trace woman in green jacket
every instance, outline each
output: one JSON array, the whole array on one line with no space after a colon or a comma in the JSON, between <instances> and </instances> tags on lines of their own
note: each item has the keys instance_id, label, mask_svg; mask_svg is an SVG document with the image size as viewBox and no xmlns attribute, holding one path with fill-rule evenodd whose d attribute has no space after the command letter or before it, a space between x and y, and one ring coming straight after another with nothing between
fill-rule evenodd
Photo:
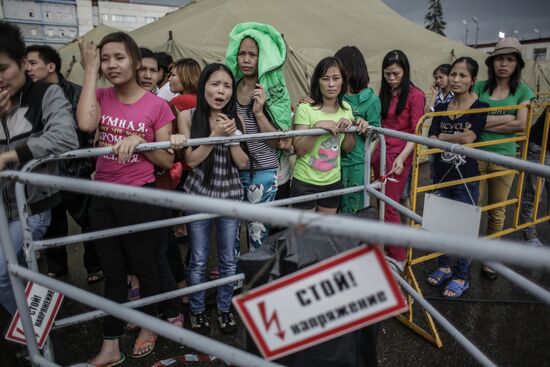
<instances>
[{"instance_id":1,"label":"woman in green jacket","mask_svg":"<svg viewBox=\"0 0 550 367\"><path fill-rule=\"evenodd\" d=\"M356 120L364 119L369 125L379 127L381 106L380 99L368 85L370 80L366 63L361 51L356 46L345 46L336 52L335 57L340 60L347 74L348 87L347 92L343 97L344 101L348 102L352 108L353 115ZM342 151L341 167L342 187L347 188L364 184L365 164L364 160L365 156L364 148L365 142L365 136L355 133L355 146L351 152ZM341 200L340 211L343 212L354 213L364 207L364 193L361 192L344 195Z\"/></svg>"}]
</instances>

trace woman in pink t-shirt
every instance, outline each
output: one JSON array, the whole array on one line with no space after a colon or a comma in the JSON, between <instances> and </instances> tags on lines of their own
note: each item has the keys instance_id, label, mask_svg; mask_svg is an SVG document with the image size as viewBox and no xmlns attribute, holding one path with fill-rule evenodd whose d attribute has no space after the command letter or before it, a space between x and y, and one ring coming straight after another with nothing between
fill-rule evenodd
<instances>
[{"instance_id":1,"label":"woman in pink t-shirt","mask_svg":"<svg viewBox=\"0 0 550 367\"><path fill-rule=\"evenodd\" d=\"M155 187L154 165L169 169L173 160L173 155L167 151L133 152L140 143L169 140L174 115L166 102L141 88L136 79L140 56L138 47L131 37L121 31L105 36L99 45L81 40L80 44L82 64L86 72L82 92L77 109L77 118L80 130L93 131L97 129L99 146L112 147L113 152L97 158L95 180L131 186ZM129 267L139 280L142 298L160 293L161 284L157 264L165 252L158 250L164 245L158 231L152 230L97 241L97 252L105 274L105 297L119 303L124 303L127 298L127 275ZM93 197L90 207L90 220L93 230L143 223L163 218L161 208L128 201ZM109 365L123 361L125 357L119 347L119 339L124 333L124 322L108 315L104 321L104 338L101 350L89 363L96 365ZM136 358L145 356L153 350L157 335L149 330L141 329L132 354ZM111 88L95 89L98 73L112 84ZM143 306L142 311L153 316L158 315L157 305Z\"/></svg>"},{"instance_id":2,"label":"woman in pink t-shirt","mask_svg":"<svg viewBox=\"0 0 550 367\"><path fill-rule=\"evenodd\" d=\"M382 78L379 96L381 101L381 127L408 133L414 134L418 120L424 114L425 94L410 81L410 68L407 56L401 50L392 50L384 57L382 65ZM393 179L386 181L385 194L395 201L399 202L410 172L414 143L392 137L386 136L386 166L389 171L386 176ZM402 247L387 245L385 250L389 256L400 262L405 262L406 249ZM385 222L401 224L401 216L394 207L385 204ZM374 172L378 179L380 163L380 150L379 145L373 157Z\"/></svg>"}]
</instances>

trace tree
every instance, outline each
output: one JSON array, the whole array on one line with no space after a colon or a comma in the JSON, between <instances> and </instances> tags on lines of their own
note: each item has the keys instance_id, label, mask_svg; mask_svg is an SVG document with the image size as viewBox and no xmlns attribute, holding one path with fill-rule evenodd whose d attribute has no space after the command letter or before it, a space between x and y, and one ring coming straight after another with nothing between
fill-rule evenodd
<instances>
[{"instance_id":1,"label":"tree","mask_svg":"<svg viewBox=\"0 0 550 367\"><path fill-rule=\"evenodd\" d=\"M440 0L429 0L428 12L426 14L424 20L425 28L441 35L445 36L444 30L445 30L446 23L443 19L443 13L442 6Z\"/></svg>"}]
</instances>

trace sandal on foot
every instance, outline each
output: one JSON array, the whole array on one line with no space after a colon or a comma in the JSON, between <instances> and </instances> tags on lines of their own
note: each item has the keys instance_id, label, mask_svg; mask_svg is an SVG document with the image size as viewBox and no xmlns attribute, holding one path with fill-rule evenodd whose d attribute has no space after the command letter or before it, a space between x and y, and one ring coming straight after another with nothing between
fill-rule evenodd
<instances>
[{"instance_id":1,"label":"sandal on foot","mask_svg":"<svg viewBox=\"0 0 550 367\"><path fill-rule=\"evenodd\" d=\"M121 352L121 355L119 360L115 362L106 363L102 364L92 364L89 360L87 363L88 366L101 367L111 367L116 366L122 364L125 360L125 354Z\"/></svg>"},{"instance_id":2,"label":"sandal on foot","mask_svg":"<svg viewBox=\"0 0 550 367\"><path fill-rule=\"evenodd\" d=\"M438 286L442 284L443 282L452 277L452 270L447 273L438 269L429 274L428 278L426 280L427 283L433 286ZM429 280L431 279L435 280L433 281Z\"/></svg>"},{"instance_id":3,"label":"sandal on foot","mask_svg":"<svg viewBox=\"0 0 550 367\"><path fill-rule=\"evenodd\" d=\"M157 339L158 335L154 334L153 336L145 337L138 336L135 342L132 354L132 358L136 359L144 357L150 354L154 349ZM137 352L142 351L142 354Z\"/></svg>"},{"instance_id":4,"label":"sandal on foot","mask_svg":"<svg viewBox=\"0 0 550 367\"><path fill-rule=\"evenodd\" d=\"M134 288L130 290L128 294L128 299L129 301L133 301L139 299L140 299L140 289L138 288Z\"/></svg>"},{"instance_id":5,"label":"sandal on foot","mask_svg":"<svg viewBox=\"0 0 550 367\"><path fill-rule=\"evenodd\" d=\"M129 322L126 325L125 330L126 328L126 332L131 333L133 333L139 330L140 330L140 326L137 325L133 323Z\"/></svg>"},{"instance_id":6,"label":"sandal on foot","mask_svg":"<svg viewBox=\"0 0 550 367\"><path fill-rule=\"evenodd\" d=\"M87 284L89 284L89 285L97 283L105 279L102 271L96 271L98 272L89 273L87 277Z\"/></svg>"},{"instance_id":7,"label":"sandal on foot","mask_svg":"<svg viewBox=\"0 0 550 367\"><path fill-rule=\"evenodd\" d=\"M172 318L167 318L167 320L166 321L173 325L178 327L183 328L184 321L184 317L181 313L177 316Z\"/></svg>"},{"instance_id":8,"label":"sandal on foot","mask_svg":"<svg viewBox=\"0 0 550 367\"><path fill-rule=\"evenodd\" d=\"M443 297L450 298L457 298L461 297L464 292L469 289L469 282L465 280L463 284L458 283L457 279L452 279L445 287L443 292L442 293ZM453 295L447 295L447 292L452 292L455 294Z\"/></svg>"},{"instance_id":9,"label":"sandal on foot","mask_svg":"<svg viewBox=\"0 0 550 367\"><path fill-rule=\"evenodd\" d=\"M498 276L496 272L490 268L482 267L481 270L482 275L486 278L490 280L494 280L497 279Z\"/></svg>"}]
</instances>

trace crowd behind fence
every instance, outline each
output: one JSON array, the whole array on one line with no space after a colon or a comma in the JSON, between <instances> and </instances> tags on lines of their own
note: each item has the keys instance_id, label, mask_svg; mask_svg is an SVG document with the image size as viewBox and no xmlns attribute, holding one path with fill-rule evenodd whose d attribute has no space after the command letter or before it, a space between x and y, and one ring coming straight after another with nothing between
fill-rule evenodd
<instances>
[{"instance_id":1,"label":"crowd behind fence","mask_svg":"<svg viewBox=\"0 0 550 367\"><path fill-rule=\"evenodd\" d=\"M383 144L385 135L398 137L431 147L459 153L477 159L489 161L550 179L550 168L516 159L476 150L471 148L386 129L371 127L365 148L366 160L365 185L321 194L282 200L264 205L274 207L267 210L259 205L240 203L230 203L215 199L193 197L185 194L88 181L30 173L34 168L47 161L95 156L110 153L110 148L99 148L75 151L29 162L21 172L7 171L0 173L0 179L17 181L16 188L18 207L24 228L25 244L30 250L30 271L18 265L13 251L9 249L11 242L7 230L7 219L4 211L0 210L1 241L9 264L9 270L31 357L36 365L54 365L42 357L32 336L30 318L25 302L22 279L27 279L53 289L99 310L56 321L55 329L111 314L122 319L153 330L170 339L218 357L228 362L244 365L275 365L257 357L186 330L177 328L130 309L146 304L180 296L241 279L242 275L227 278L125 304L119 305L87 292L37 273L35 250L126 233L177 224L219 215L233 216L242 219L255 220L282 226L315 228L324 233L359 239L371 243L394 243L430 251L440 251L472 257L477 259L498 262L493 265L512 280L550 303L549 293L498 264L502 262L529 267L537 267L550 270L550 249L526 248L522 244L506 241L498 242L476 239L466 242L459 236L424 232L415 229L379 223L365 222L356 219L322 215L314 213L275 207L303 200L311 200L321 195L338 195L362 190L366 191L365 200L367 206L370 193L387 205L392 205L414 221L420 224L421 216L384 196L384 181L370 183L370 166L369 147L370 137L377 134ZM33 241L27 224L28 212L26 205L25 188L27 184L37 185L107 197L131 200L177 209L185 208L203 213L192 216L159 221L145 225L124 227L54 239ZM234 137L207 139L192 139L187 141L188 146L248 140L326 134L325 130L308 130L248 135ZM448 330L454 330L451 334L483 365L494 365L451 325L396 274L406 291L437 316L437 320ZM139 146L138 151L169 148L169 143L151 143ZM381 164L380 177L385 176L385 164Z\"/></svg>"}]
</instances>

